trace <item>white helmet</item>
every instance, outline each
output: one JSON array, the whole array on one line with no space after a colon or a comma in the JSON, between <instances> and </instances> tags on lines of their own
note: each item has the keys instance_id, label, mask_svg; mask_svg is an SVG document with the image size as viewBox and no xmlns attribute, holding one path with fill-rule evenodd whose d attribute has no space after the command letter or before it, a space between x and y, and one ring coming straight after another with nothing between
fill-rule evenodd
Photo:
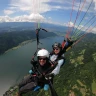
<instances>
[{"instance_id":1,"label":"white helmet","mask_svg":"<svg viewBox=\"0 0 96 96\"><path fill-rule=\"evenodd\" d=\"M46 49L42 49L38 51L37 56L43 56L49 58L49 53Z\"/></svg>"}]
</instances>

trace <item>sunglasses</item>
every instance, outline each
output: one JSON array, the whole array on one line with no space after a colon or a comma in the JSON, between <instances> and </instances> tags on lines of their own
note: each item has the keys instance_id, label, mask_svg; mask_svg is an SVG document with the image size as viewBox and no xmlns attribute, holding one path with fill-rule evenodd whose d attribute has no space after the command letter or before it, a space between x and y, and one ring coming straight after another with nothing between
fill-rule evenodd
<instances>
[{"instance_id":1,"label":"sunglasses","mask_svg":"<svg viewBox=\"0 0 96 96\"><path fill-rule=\"evenodd\" d=\"M53 50L59 50L59 48L53 48Z\"/></svg>"},{"instance_id":2,"label":"sunglasses","mask_svg":"<svg viewBox=\"0 0 96 96\"><path fill-rule=\"evenodd\" d=\"M46 58L37 58L40 60L46 60Z\"/></svg>"}]
</instances>

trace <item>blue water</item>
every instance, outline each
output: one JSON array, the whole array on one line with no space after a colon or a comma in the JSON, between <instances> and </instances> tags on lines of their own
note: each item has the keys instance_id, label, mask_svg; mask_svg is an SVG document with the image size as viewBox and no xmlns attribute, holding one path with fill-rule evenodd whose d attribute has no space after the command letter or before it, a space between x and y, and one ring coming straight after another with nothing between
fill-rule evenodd
<instances>
[{"instance_id":1,"label":"blue water","mask_svg":"<svg viewBox=\"0 0 96 96\"><path fill-rule=\"evenodd\" d=\"M30 61L33 55L36 50L37 46L36 45L36 41L34 41L32 42L27 44L15 50L11 50L5 54L1 55L0 56L0 96L2 96L3 93L8 90L9 87L17 83L18 83L18 82L22 77L23 79L24 74L25 76L31 68L31 66ZM40 44L40 48L45 48L50 51L51 51L52 47L52 43L53 44L56 42L61 42L63 41L63 37L53 37L49 38L42 39L39 41L43 44Z\"/></svg>"}]
</instances>

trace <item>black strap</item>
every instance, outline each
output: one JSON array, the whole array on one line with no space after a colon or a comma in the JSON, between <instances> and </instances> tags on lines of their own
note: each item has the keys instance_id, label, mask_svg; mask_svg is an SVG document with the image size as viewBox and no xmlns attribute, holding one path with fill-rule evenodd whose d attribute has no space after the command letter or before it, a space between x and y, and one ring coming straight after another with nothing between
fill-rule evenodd
<instances>
[{"instance_id":1,"label":"black strap","mask_svg":"<svg viewBox=\"0 0 96 96\"><path fill-rule=\"evenodd\" d=\"M39 34L40 30L42 30L46 32L48 32L46 29L42 28L37 28L36 31L36 35L37 45L37 49L34 54L32 58L33 59L34 59L37 53L40 48L39 49L39 44L43 44L39 41Z\"/></svg>"},{"instance_id":2,"label":"black strap","mask_svg":"<svg viewBox=\"0 0 96 96\"><path fill-rule=\"evenodd\" d=\"M49 79L49 85L51 92L51 96L58 96L55 90L51 81Z\"/></svg>"}]
</instances>

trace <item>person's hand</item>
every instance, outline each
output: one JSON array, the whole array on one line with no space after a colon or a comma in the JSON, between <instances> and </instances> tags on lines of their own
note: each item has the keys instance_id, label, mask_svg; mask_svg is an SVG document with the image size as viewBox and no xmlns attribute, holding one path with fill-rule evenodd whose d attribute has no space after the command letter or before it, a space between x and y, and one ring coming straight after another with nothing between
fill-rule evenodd
<instances>
[{"instance_id":1,"label":"person's hand","mask_svg":"<svg viewBox=\"0 0 96 96\"><path fill-rule=\"evenodd\" d=\"M48 80L52 79L54 76L54 74L52 73L45 75L45 79Z\"/></svg>"},{"instance_id":2,"label":"person's hand","mask_svg":"<svg viewBox=\"0 0 96 96\"><path fill-rule=\"evenodd\" d=\"M29 74L32 74L34 72L31 70L29 70Z\"/></svg>"},{"instance_id":3,"label":"person's hand","mask_svg":"<svg viewBox=\"0 0 96 96\"><path fill-rule=\"evenodd\" d=\"M49 84L45 84L44 87L44 91L48 91L49 87Z\"/></svg>"},{"instance_id":4,"label":"person's hand","mask_svg":"<svg viewBox=\"0 0 96 96\"><path fill-rule=\"evenodd\" d=\"M33 66L36 66L37 62L37 60L36 62L33 58L30 62Z\"/></svg>"},{"instance_id":5,"label":"person's hand","mask_svg":"<svg viewBox=\"0 0 96 96\"><path fill-rule=\"evenodd\" d=\"M30 63L33 64L35 62L34 58L32 58Z\"/></svg>"}]
</instances>

